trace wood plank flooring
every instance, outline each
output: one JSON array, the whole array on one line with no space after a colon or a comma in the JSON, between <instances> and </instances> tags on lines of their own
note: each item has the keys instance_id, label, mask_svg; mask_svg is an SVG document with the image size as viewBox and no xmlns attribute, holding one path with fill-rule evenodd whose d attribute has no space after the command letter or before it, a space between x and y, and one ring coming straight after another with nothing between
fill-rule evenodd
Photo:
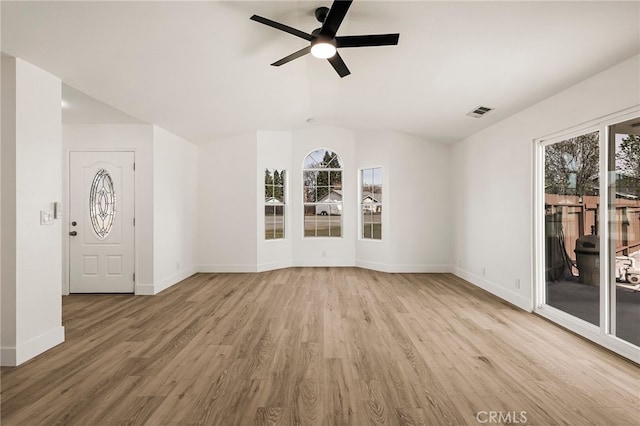
<instances>
[{"instance_id":1,"label":"wood plank flooring","mask_svg":"<svg viewBox=\"0 0 640 426\"><path fill-rule=\"evenodd\" d=\"M255 274L198 274L155 296L74 295L63 298L63 319L67 342L16 368L1 369L1 425L234 425L269 424L366 425L438 425L518 424L541 425L638 425L640 414L640 368L536 316L517 309L450 274L388 274L355 268L294 268Z\"/></svg>"}]
</instances>

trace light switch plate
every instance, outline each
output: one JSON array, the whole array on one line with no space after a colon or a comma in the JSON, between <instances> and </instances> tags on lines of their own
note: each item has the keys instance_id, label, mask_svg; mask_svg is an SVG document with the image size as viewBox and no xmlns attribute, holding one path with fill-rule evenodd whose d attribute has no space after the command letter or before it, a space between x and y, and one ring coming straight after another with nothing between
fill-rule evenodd
<instances>
[{"instance_id":1,"label":"light switch plate","mask_svg":"<svg viewBox=\"0 0 640 426\"><path fill-rule=\"evenodd\" d=\"M52 225L54 222L54 212L51 210L41 210L40 213L40 224L43 225Z\"/></svg>"}]
</instances>

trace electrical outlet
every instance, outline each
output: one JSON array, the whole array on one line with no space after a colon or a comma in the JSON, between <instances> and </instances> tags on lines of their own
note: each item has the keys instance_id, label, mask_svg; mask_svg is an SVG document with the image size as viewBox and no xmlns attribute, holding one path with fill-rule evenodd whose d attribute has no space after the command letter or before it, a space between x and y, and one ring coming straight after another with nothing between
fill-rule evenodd
<instances>
[{"instance_id":1,"label":"electrical outlet","mask_svg":"<svg viewBox=\"0 0 640 426\"><path fill-rule=\"evenodd\" d=\"M516 289L520 289L520 279L518 278L516 279L515 280L515 285Z\"/></svg>"},{"instance_id":2,"label":"electrical outlet","mask_svg":"<svg viewBox=\"0 0 640 426\"><path fill-rule=\"evenodd\" d=\"M482 275L483 277L486 276L486 269L484 266L482 269Z\"/></svg>"}]
</instances>

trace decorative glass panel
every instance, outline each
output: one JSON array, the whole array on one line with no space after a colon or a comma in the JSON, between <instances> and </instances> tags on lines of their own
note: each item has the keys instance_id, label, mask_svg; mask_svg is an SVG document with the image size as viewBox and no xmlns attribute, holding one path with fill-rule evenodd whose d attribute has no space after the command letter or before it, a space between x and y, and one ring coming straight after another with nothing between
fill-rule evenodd
<instances>
[{"instance_id":1,"label":"decorative glass panel","mask_svg":"<svg viewBox=\"0 0 640 426\"><path fill-rule=\"evenodd\" d=\"M112 229L114 221L116 209L116 195L114 189L113 182L108 172L104 169L100 169L96 174L92 182L89 199L89 210L92 227L98 238L105 239L109 234Z\"/></svg>"}]
</instances>

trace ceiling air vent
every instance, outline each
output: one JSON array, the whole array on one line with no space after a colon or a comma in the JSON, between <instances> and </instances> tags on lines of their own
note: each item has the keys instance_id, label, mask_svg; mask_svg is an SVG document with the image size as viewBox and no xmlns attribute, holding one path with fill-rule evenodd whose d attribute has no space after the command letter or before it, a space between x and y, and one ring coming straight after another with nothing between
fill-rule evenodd
<instances>
[{"instance_id":1,"label":"ceiling air vent","mask_svg":"<svg viewBox=\"0 0 640 426\"><path fill-rule=\"evenodd\" d=\"M465 115L476 118L479 118L483 116L489 112L493 110L493 108L486 107L482 106L479 106Z\"/></svg>"}]
</instances>

